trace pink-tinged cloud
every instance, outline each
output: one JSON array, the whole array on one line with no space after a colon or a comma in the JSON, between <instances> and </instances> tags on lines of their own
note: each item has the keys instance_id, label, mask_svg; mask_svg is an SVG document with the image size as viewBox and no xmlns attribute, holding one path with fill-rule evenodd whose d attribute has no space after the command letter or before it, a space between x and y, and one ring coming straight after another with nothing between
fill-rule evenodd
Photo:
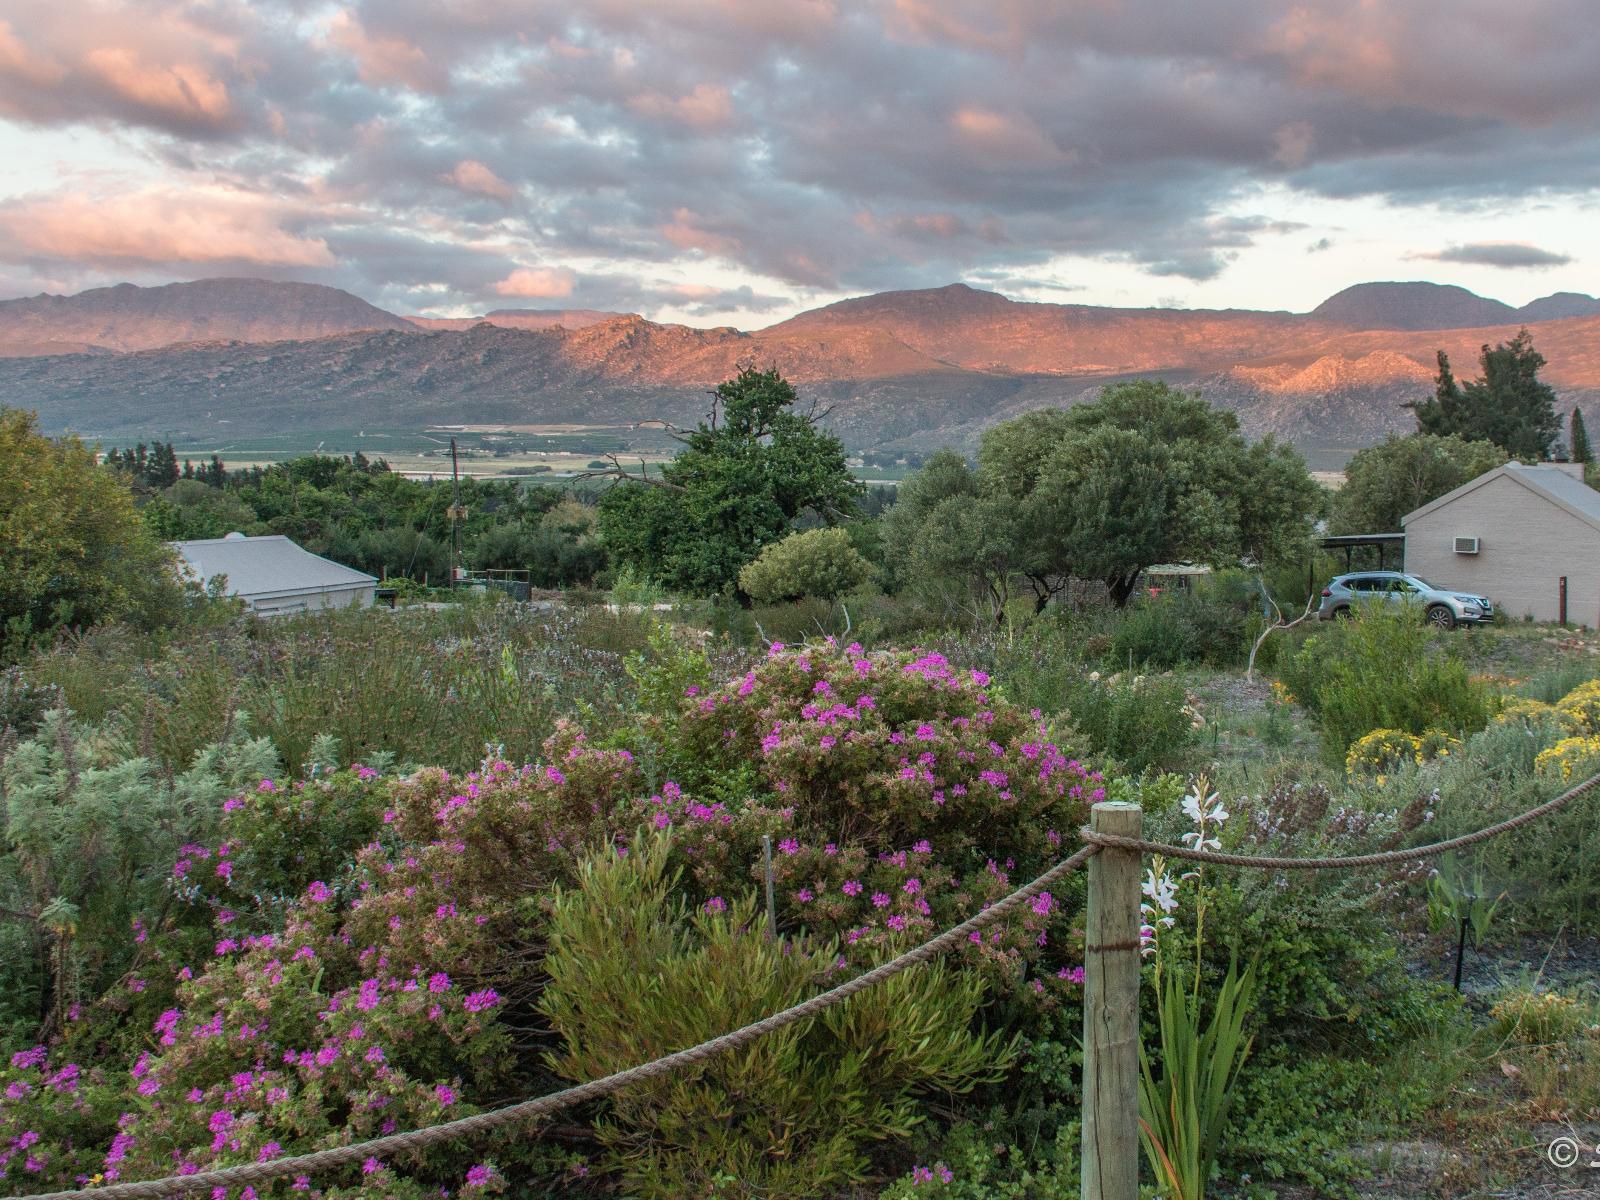
<instances>
[{"instance_id":1,"label":"pink-tinged cloud","mask_svg":"<svg viewBox=\"0 0 1600 1200\"><path fill-rule=\"evenodd\" d=\"M1013 6L981 0L895 0L886 27L891 34L915 43L948 43L968 50L1015 55L1021 51L1024 41L1023 27Z\"/></svg>"},{"instance_id":2,"label":"pink-tinged cloud","mask_svg":"<svg viewBox=\"0 0 1600 1200\"><path fill-rule=\"evenodd\" d=\"M674 210L672 221L661 227L660 232L669 243L683 250L697 251L708 255L735 258L741 253L741 244L738 239L720 234L704 228L699 216L687 208L681 207Z\"/></svg>"},{"instance_id":3,"label":"pink-tinged cloud","mask_svg":"<svg viewBox=\"0 0 1600 1200\"><path fill-rule=\"evenodd\" d=\"M520 267L493 285L494 291L501 296L529 298L558 298L571 296L578 276L571 269L563 267L552 268L546 267L536 268Z\"/></svg>"},{"instance_id":4,"label":"pink-tinged cloud","mask_svg":"<svg viewBox=\"0 0 1600 1200\"><path fill-rule=\"evenodd\" d=\"M628 102L630 108L641 115L679 123L697 129L715 129L727 126L733 118L731 95L726 87L702 83L697 85L686 95L675 98L656 92L642 93L631 98Z\"/></svg>"},{"instance_id":5,"label":"pink-tinged cloud","mask_svg":"<svg viewBox=\"0 0 1600 1200\"><path fill-rule=\"evenodd\" d=\"M487 165L477 160L462 160L445 178L463 191L474 193L505 201L512 199L516 193L516 189L500 177Z\"/></svg>"},{"instance_id":6,"label":"pink-tinged cloud","mask_svg":"<svg viewBox=\"0 0 1600 1200\"><path fill-rule=\"evenodd\" d=\"M181 120L221 126L232 114L227 86L199 66L187 63L161 64L146 61L134 49L126 47L103 47L89 51L85 58L85 66L114 91L131 102Z\"/></svg>"},{"instance_id":7,"label":"pink-tinged cloud","mask_svg":"<svg viewBox=\"0 0 1600 1200\"><path fill-rule=\"evenodd\" d=\"M49 87L61 82L67 74L66 68L48 54L30 50L17 35L9 22L0 20L0 76L11 76L34 87Z\"/></svg>"},{"instance_id":8,"label":"pink-tinged cloud","mask_svg":"<svg viewBox=\"0 0 1600 1200\"><path fill-rule=\"evenodd\" d=\"M420 92L439 93L448 87L448 72L432 64L423 48L397 35L371 32L346 9L335 13L328 26L327 39L330 44L346 52L355 62L360 80L378 86L398 85Z\"/></svg>"},{"instance_id":9,"label":"pink-tinged cloud","mask_svg":"<svg viewBox=\"0 0 1600 1200\"><path fill-rule=\"evenodd\" d=\"M1050 138L1027 115L1003 113L981 107L969 106L958 109L951 118L951 127L957 141L976 157L997 164L1036 165L1041 166L1058 164L1066 157Z\"/></svg>"},{"instance_id":10,"label":"pink-tinged cloud","mask_svg":"<svg viewBox=\"0 0 1600 1200\"><path fill-rule=\"evenodd\" d=\"M226 192L149 190L120 195L90 195L82 191L26 196L0 204L0 255L15 262L41 258L93 264L140 264L163 265L241 263L280 267L327 267L335 265L334 257L323 240L292 233L280 225L286 214L279 205L257 198Z\"/></svg>"}]
</instances>

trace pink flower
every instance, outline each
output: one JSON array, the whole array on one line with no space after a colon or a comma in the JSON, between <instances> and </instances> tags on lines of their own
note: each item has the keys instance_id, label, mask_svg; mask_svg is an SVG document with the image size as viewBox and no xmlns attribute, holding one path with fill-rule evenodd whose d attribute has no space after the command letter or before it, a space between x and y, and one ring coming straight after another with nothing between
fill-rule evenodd
<instances>
[{"instance_id":1,"label":"pink flower","mask_svg":"<svg viewBox=\"0 0 1600 1200\"><path fill-rule=\"evenodd\" d=\"M719 896L715 896L706 901L703 907L704 911L709 914L720 913L726 910L727 905L724 899Z\"/></svg>"},{"instance_id":2,"label":"pink flower","mask_svg":"<svg viewBox=\"0 0 1600 1200\"><path fill-rule=\"evenodd\" d=\"M778 847L779 851L785 855L793 855L799 852L800 848L799 844L794 838L786 838L779 842Z\"/></svg>"},{"instance_id":3,"label":"pink flower","mask_svg":"<svg viewBox=\"0 0 1600 1200\"><path fill-rule=\"evenodd\" d=\"M364 1174L374 1174L384 1169L383 1166L376 1157L369 1157L364 1162L362 1168Z\"/></svg>"},{"instance_id":4,"label":"pink flower","mask_svg":"<svg viewBox=\"0 0 1600 1200\"><path fill-rule=\"evenodd\" d=\"M435 994L448 990L451 985L450 977L444 972L437 972L430 975L428 982L428 991Z\"/></svg>"},{"instance_id":5,"label":"pink flower","mask_svg":"<svg viewBox=\"0 0 1600 1200\"><path fill-rule=\"evenodd\" d=\"M258 1161L265 1162L277 1157L281 1152L281 1145L276 1141L270 1141L262 1146L258 1154Z\"/></svg>"},{"instance_id":6,"label":"pink flower","mask_svg":"<svg viewBox=\"0 0 1600 1200\"><path fill-rule=\"evenodd\" d=\"M500 1001L499 994L492 989L485 989L468 994L463 1001L463 1010L474 1013L484 1011L497 1005Z\"/></svg>"},{"instance_id":7,"label":"pink flower","mask_svg":"<svg viewBox=\"0 0 1600 1200\"><path fill-rule=\"evenodd\" d=\"M491 1180L494 1174L493 1168L486 1164L480 1164L470 1167L466 1175L466 1187L482 1187L487 1185Z\"/></svg>"},{"instance_id":8,"label":"pink flower","mask_svg":"<svg viewBox=\"0 0 1600 1200\"><path fill-rule=\"evenodd\" d=\"M863 890L863 885L858 881L853 879L845 881L841 886L841 890L845 895L853 897L860 894Z\"/></svg>"},{"instance_id":9,"label":"pink flower","mask_svg":"<svg viewBox=\"0 0 1600 1200\"><path fill-rule=\"evenodd\" d=\"M455 1102L456 1097L454 1091L449 1086L441 1084L435 1087L435 1095L436 1099L441 1106L447 1107Z\"/></svg>"},{"instance_id":10,"label":"pink flower","mask_svg":"<svg viewBox=\"0 0 1600 1200\"><path fill-rule=\"evenodd\" d=\"M307 890L307 895L310 900L318 903L325 902L331 899L333 894L326 884L319 880L311 883Z\"/></svg>"},{"instance_id":11,"label":"pink flower","mask_svg":"<svg viewBox=\"0 0 1600 1200\"><path fill-rule=\"evenodd\" d=\"M809 903L814 899L814 895L810 888L802 888L796 894L796 899L802 903Z\"/></svg>"},{"instance_id":12,"label":"pink flower","mask_svg":"<svg viewBox=\"0 0 1600 1200\"><path fill-rule=\"evenodd\" d=\"M278 791L272 779L263 779L258 786L257 791L261 793L270 793Z\"/></svg>"},{"instance_id":13,"label":"pink flower","mask_svg":"<svg viewBox=\"0 0 1600 1200\"><path fill-rule=\"evenodd\" d=\"M903 886L903 890L908 894L916 895L921 889L920 879L914 877L906 880Z\"/></svg>"},{"instance_id":14,"label":"pink flower","mask_svg":"<svg viewBox=\"0 0 1600 1200\"><path fill-rule=\"evenodd\" d=\"M890 897L886 894L880 892L876 892L871 896L871 901L874 907L879 908L883 908L888 906L890 902Z\"/></svg>"}]
</instances>

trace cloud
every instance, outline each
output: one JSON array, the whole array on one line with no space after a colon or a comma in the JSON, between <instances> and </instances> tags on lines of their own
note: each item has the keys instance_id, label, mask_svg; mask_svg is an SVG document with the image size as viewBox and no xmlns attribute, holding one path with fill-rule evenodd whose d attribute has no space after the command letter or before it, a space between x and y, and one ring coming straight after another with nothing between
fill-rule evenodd
<instances>
[{"instance_id":1,"label":"cloud","mask_svg":"<svg viewBox=\"0 0 1600 1200\"><path fill-rule=\"evenodd\" d=\"M27 196L0 203L0 255L11 261L50 260L113 266L162 264L180 267L209 267L224 264L311 268L333 266L334 259L323 239L298 234L285 227L292 214L283 207L254 197L217 190L206 192L150 189L126 194L73 191Z\"/></svg>"},{"instance_id":2,"label":"cloud","mask_svg":"<svg viewBox=\"0 0 1600 1200\"><path fill-rule=\"evenodd\" d=\"M173 223L194 225L181 245L143 216L129 228L123 258L22 247L41 286L90 262L207 262L195 248L215 244L310 273L383 302L468 307L493 302L501 287L560 285L589 307L794 303L845 292L936 285L962 278L1028 278L1051 261L1106 262L1200 282L1221 277L1250 247L1299 229L1239 213L1264 186L1288 195L1298 215L1328 197L1462 209L1581 197L1600 186L1600 92L1591 85L1600 37L1585 0L1527 0L1511 35L1494 0L1299 0L1196 0L1149 13L1111 0L1069 5L1006 0L809 0L757 5L738 0L348 0L323 8L297 0L9 0L0 30L0 137L30 138L36 193L87 192L151 209L146 193L200 198L193 212L174 202ZM52 172L54 130L85 125L148 167L125 196ZM642 282L706 273L713 259L721 295L696 301ZM90 239L103 250L118 240L109 227ZM1318 223L1292 249L1333 229ZM1437 242L1467 239L1446 227Z\"/></svg>"},{"instance_id":3,"label":"cloud","mask_svg":"<svg viewBox=\"0 0 1600 1200\"><path fill-rule=\"evenodd\" d=\"M628 105L633 111L644 116L672 121L700 130L710 130L727 126L732 120L732 101L728 88L699 82L688 94L674 98L655 92L642 93L629 99Z\"/></svg>"},{"instance_id":4,"label":"cloud","mask_svg":"<svg viewBox=\"0 0 1600 1200\"><path fill-rule=\"evenodd\" d=\"M330 44L346 52L355 61L361 81L380 86L401 86L424 92L441 92L448 84L448 73L433 62L420 46L396 34L373 34L349 10L340 10L333 15L327 29L327 38Z\"/></svg>"},{"instance_id":5,"label":"cloud","mask_svg":"<svg viewBox=\"0 0 1600 1200\"><path fill-rule=\"evenodd\" d=\"M510 200L516 195L516 189L497 175L493 170L483 163L476 160L469 159L460 161L446 178L457 187L464 191L476 193L500 200Z\"/></svg>"},{"instance_id":6,"label":"cloud","mask_svg":"<svg viewBox=\"0 0 1600 1200\"><path fill-rule=\"evenodd\" d=\"M571 296L577 281L576 273L566 267L540 268L518 267L505 278L495 283L492 288L497 295L530 298L558 298Z\"/></svg>"},{"instance_id":7,"label":"cloud","mask_svg":"<svg viewBox=\"0 0 1600 1200\"><path fill-rule=\"evenodd\" d=\"M1512 269L1543 269L1566 265L1574 261L1572 256L1543 249L1526 243L1514 242L1479 242L1455 245L1436 252L1423 252L1412 255L1415 259Z\"/></svg>"}]
</instances>

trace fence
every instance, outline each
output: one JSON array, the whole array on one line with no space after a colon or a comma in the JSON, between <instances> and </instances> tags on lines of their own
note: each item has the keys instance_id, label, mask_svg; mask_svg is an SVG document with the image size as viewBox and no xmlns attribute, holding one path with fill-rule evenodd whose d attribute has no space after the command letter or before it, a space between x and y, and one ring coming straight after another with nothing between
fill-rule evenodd
<instances>
[{"instance_id":1,"label":"fence","mask_svg":"<svg viewBox=\"0 0 1600 1200\"><path fill-rule=\"evenodd\" d=\"M485 1113L309 1154L154 1180L107 1184L90 1189L42 1194L33 1200L161 1200L201 1190L260 1184L289 1175L306 1175L456 1139L563 1110L744 1046L773 1031L811 1017L907 969L960 946L973 933L999 920L1083 865L1090 865L1085 933L1084 1041L1081 1200L1138 1200L1138 1106L1140 870L1143 853L1218 865L1273 870L1357 869L1430 858L1488 840L1542 818L1600 786L1598 773L1542 805L1470 834L1425 846L1363 855L1304 859L1231 854L1142 840L1142 812L1137 805L1109 802L1094 805L1078 851L982 912L897 957L793 1007L703 1043L593 1081Z\"/></svg>"}]
</instances>

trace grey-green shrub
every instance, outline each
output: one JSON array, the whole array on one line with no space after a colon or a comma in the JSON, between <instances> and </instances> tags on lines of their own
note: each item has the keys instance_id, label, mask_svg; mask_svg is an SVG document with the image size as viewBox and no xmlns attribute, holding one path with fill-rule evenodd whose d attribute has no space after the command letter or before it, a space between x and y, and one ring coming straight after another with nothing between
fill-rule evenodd
<instances>
[{"instance_id":1,"label":"grey-green shrub","mask_svg":"<svg viewBox=\"0 0 1600 1200\"><path fill-rule=\"evenodd\" d=\"M842 528L823 528L794 533L764 548L756 559L745 566L739 573L739 585L756 603L770 603L807 597L832 600L853 590L872 577L872 566L853 546L848 532Z\"/></svg>"}]
</instances>

